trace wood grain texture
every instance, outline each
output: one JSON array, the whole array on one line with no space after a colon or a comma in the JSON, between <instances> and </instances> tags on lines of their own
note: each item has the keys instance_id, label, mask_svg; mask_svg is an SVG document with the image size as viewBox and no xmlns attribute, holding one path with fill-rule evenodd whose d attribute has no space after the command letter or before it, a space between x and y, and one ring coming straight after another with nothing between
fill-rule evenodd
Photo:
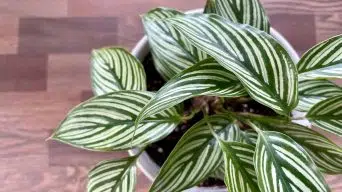
<instances>
[{"instance_id":1,"label":"wood grain texture","mask_svg":"<svg viewBox=\"0 0 342 192\"><path fill-rule=\"evenodd\" d=\"M88 53L94 48L99 48L105 46L109 46L117 43L115 33L117 30L117 18L111 17L99 17L93 18L86 17L84 18L21 18L19 24L19 44L18 53L37 53L41 54L56 53Z\"/></svg>"},{"instance_id":2,"label":"wood grain texture","mask_svg":"<svg viewBox=\"0 0 342 192\"><path fill-rule=\"evenodd\" d=\"M98 161L125 156L126 152L110 153L100 153L81 150L53 141L44 141L72 107L92 96L90 85L89 70L89 53L90 49L108 45L122 46L130 50L143 35L143 29L139 15L154 7L161 6L171 7L183 10L203 7L205 0L99 0L0 0L0 144L0 192L84 192L88 170L94 166ZM342 0L261 0L271 18L272 25L287 37L297 50L302 53L316 43L337 34L342 33ZM342 192L342 176L327 176L327 181L331 186L333 192ZM147 192L150 184L149 180L139 170L137 192ZM342 139L319 130L337 143L342 147ZM342 81L337 82L342 86Z\"/></svg>"}]
</instances>

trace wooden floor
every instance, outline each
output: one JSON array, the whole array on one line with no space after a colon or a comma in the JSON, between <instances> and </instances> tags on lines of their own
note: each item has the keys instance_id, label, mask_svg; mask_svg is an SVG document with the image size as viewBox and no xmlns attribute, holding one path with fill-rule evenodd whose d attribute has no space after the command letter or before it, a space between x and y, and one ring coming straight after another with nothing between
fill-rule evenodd
<instances>
[{"instance_id":1,"label":"wooden floor","mask_svg":"<svg viewBox=\"0 0 342 192\"><path fill-rule=\"evenodd\" d=\"M181 0L0 0L0 171L0 192L78 192L85 191L85 184L87 172L93 165L101 160L124 156L126 152L116 153L100 153L83 151L52 141L46 142L45 140L71 107L91 96L89 80L89 51L93 48L114 45L118 45L131 49L137 40L141 39L143 32L139 15L156 6L166 6L185 10L204 6L204 0L193 0L189 1ZM342 33L342 0L262 0L271 19L272 25L286 36L300 54L318 42L336 34ZM328 176L328 181L332 186L333 191L342 191L342 176ZM148 191L149 181L139 172L138 191L143 192ZM335 137L335 141L342 145L342 140Z\"/></svg>"}]
</instances>

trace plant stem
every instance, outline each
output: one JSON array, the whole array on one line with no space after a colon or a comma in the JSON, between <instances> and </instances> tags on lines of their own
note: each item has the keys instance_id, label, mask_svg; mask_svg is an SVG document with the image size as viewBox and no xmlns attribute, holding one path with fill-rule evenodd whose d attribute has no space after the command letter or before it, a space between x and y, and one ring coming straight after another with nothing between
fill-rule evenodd
<instances>
[{"instance_id":1,"label":"plant stem","mask_svg":"<svg viewBox=\"0 0 342 192\"><path fill-rule=\"evenodd\" d=\"M195 111L191 111L191 113L189 115L181 117L181 120L184 122L189 120L193 118L200 110L193 110Z\"/></svg>"}]
</instances>

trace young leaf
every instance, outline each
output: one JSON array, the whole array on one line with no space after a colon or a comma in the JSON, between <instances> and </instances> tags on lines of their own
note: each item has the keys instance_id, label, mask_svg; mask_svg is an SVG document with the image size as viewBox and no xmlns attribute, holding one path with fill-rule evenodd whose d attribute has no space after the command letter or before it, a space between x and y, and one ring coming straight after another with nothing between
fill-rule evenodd
<instances>
[{"instance_id":1,"label":"young leaf","mask_svg":"<svg viewBox=\"0 0 342 192\"><path fill-rule=\"evenodd\" d=\"M326 192L330 191L323 177L316 167L308 153L299 145L289 137L283 134L277 132L273 132L265 131L267 132L260 131L255 153L254 158L254 163L256 170L260 190L266 192L272 192L281 191L285 192L304 191Z\"/></svg>"},{"instance_id":2,"label":"young leaf","mask_svg":"<svg viewBox=\"0 0 342 192\"><path fill-rule=\"evenodd\" d=\"M131 192L135 192L136 180L136 168L135 163L137 156L132 156L134 157L129 157L124 159L116 160L102 161L91 170L88 175L88 179L87 190L88 192L117 191Z\"/></svg>"},{"instance_id":3,"label":"young leaf","mask_svg":"<svg viewBox=\"0 0 342 192\"><path fill-rule=\"evenodd\" d=\"M334 96L320 102L314 105L309 111L306 116L313 125L338 135L342 137L342 96Z\"/></svg>"},{"instance_id":4,"label":"young leaf","mask_svg":"<svg viewBox=\"0 0 342 192\"><path fill-rule=\"evenodd\" d=\"M175 147L162 167L149 192L172 191L181 191L194 186L207 177L217 168L218 168L223 159L221 150L218 143L212 134L207 124L207 119L203 119L187 131L182 137ZM207 118L219 136L226 140L232 141L239 138L238 130L239 131L238 127L231 122L227 117L218 115Z\"/></svg>"},{"instance_id":5,"label":"young leaf","mask_svg":"<svg viewBox=\"0 0 342 192\"><path fill-rule=\"evenodd\" d=\"M298 102L298 84L296 67L285 49L275 40L271 36L252 27L245 25L234 24L219 16L215 15L208 15L198 14L172 18L166 21L171 24L180 32L186 36L194 45L200 48L216 59L225 68L233 72L246 88L251 97L255 100L271 108L280 114L287 115L295 108Z\"/></svg>"},{"instance_id":6,"label":"young leaf","mask_svg":"<svg viewBox=\"0 0 342 192\"><path fill-rule=\"evenodd\" d=\"M92 85L93 91L95 95L101 95L115 91L124 90L146 90L146 81L145 72L143 67L139 60L133 56L128 52L124 49L120 48L100 48L92 51L91 60L91 75Z\"/></svg>"},{"instance_id":7,"label":"young leaf","mask_svg":"<svg viewBox=\"0 0 342 192\"><path fill-rule=\"evenodd\" d=\"M207 0L204 11L204 13L208 13L209 15L209 13L216 14L216 5L215 0Z\"/></svg>"},{"instance_id":8,"label":"young leaf","mask_svg":"<svg viewBox=\"0 0 342 192\"><path fill-rule=\"evenodd\" d=\"M141 91L119 91L95 97L87 101L82 103L71 111L58 127L53 136L53 139L81 148L92 150L101 151L124 150L139 146L143 146L159 140L170 134L180 121L179 115L175 108L170 108L146 119L139 124L137 128L135 128L134 122L141 109L153 97L153 93ZM135 136L132 141L133 131L135 130Z\"/></svg>"},{"instance_id":9,"label":"young leaf","mask_svg":"<svg viewBox=\"0 0 342 192\"><path fill-rule=\"evenodd\" d=\"M220 141L220 146L222 150L224 155L225 169L225 181L227 188L229 192L258 192L260 191L258 187L256 175L254 168L253 159L255 147L247 144L235 142L230 142Z\"/></svg>"},{"instance_id":10,"label":"young leaf","mask_svg":"<svg viewBox=\"0 0 342 192\"><path fill-rule=\"evenodd\" d=\"M299 81L299 103L296 109L296 110L303 111L309 111L311 107L317 103L330 97L335 96L342 95L342 88L327 80L309 80Z\"/></svg>"},{"instance_id":11,"label":"young leaf","mask_svg":"<svg viewBox=\"0 0 342 192\"><path fill-rule=\"evenodd\" d=\"M342 78L342 34L331 38L315 46L305 53L297 65L300 79L307 79L338 78Z\"/></svg>"},{"instance_id":12,"label":"young leaf","mask_svg":"<svg viewBox=\"0 0 342 192\"><path fill-rule=\"evenodd\" d=\"M199 50L189 43L187 39L185 38L171 27L162 21L166 19L176 16L182 15L184 14L173 9L165 8L157 8L152 10L143 16L143 22L146 33L148 37L149 43L153 57L155 66L159 73L167 80L183 70L204 59L207 58L207 55Z\"/></svg>"},{"instance_id":13,"label":"young leaf","mask_svg":"<svg viewBox=\"0 0 342 192\"><path fill-rule=\"evenodd\" d=\"M310 155L321 172L332 174L342 174L342 148L338 146L328 139L322 135L315 131L306 127L297 124L291 123L286 123L282 122L276 123L270 123L270 121L267 125L263 123L263 129L280 132L287 135L293 139L297 143L301 145Z\"/></svg>"},{"instance_id":14,"label":"young leaf","mask_svg":"<svg viewBox=\"0 0 342 192\"><path fill-rule=\"evenodd\" d=\"M187 99L202 95L226 97L237 97L246 95L245 89L233 74L224 68L212 59L207 59L183 71L175 76L170 80L158 91L153 99L146 105L137 118L137 122L138 122L145 118L158 112L159 111L176 105Z\"/></svg>"},{"instance_id":15,"label":"young leaf","mask_svg":"<svg viewBox=\"0 0 342 192\"><path fill-rule=\"evenodd\" d=\"M216 2L216 13L230 20L231 21L236 23L247 24L261 30L266 32L269 33L270 29L270 25L269 20L267 16L263 7L259 1L260 0L242 0L238 1L224 0L215 0Z\"/></svg>"}]
</instances>

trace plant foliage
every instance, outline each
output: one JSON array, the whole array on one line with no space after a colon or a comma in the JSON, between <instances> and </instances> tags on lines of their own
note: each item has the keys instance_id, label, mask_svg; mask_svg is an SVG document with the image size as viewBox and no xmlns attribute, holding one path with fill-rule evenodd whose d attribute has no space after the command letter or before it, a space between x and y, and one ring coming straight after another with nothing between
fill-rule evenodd
<instances>
[{"instance_id":1,"label":"plant foliage","mask_svg":"<svg viewBox=\"0 0 342 192\"><path fill-rule=\"evenodd\" d=\"M80 104L70 111L56 129L51 138L83 149L105 152L138 148L140 152L130 157L104 161L95 166L89 173L87 188L89 192L105 191L132 192L136 189L136 167L138 159L151 144L163 139L173 132L177 127L195 121L180 139L164 163L150 188L150 192L176 192L186 190L199 184L209 177L224 179L228 192L297 192L330 192L322 174L342 174L342 148L317 131L295 123L295 120L307 119L315 126L338 136L342 136L342 88L332 81L337 78L342 78L342 35L335 36L318 44L305 53L298 63L294 63L286 49L270 33L270 24L264 9L258 0L208 0L205 6L204 13L186 14L170 8L156 8L143 15L142 20L148 40L155 68L167 82L155 93L147 90L146 79L149 74L145 74L144 66L140 61L124 49L111 47L94 50L91 55L91 79L94 97ZM247 106L251 99L268 110L270 115L260 114L251 109L236 106ZM293 117L290 113L294 110L305 112L304 117ZM192 101L192 105L183 110L182 105Z\"/></svg>"}]
</instances>

